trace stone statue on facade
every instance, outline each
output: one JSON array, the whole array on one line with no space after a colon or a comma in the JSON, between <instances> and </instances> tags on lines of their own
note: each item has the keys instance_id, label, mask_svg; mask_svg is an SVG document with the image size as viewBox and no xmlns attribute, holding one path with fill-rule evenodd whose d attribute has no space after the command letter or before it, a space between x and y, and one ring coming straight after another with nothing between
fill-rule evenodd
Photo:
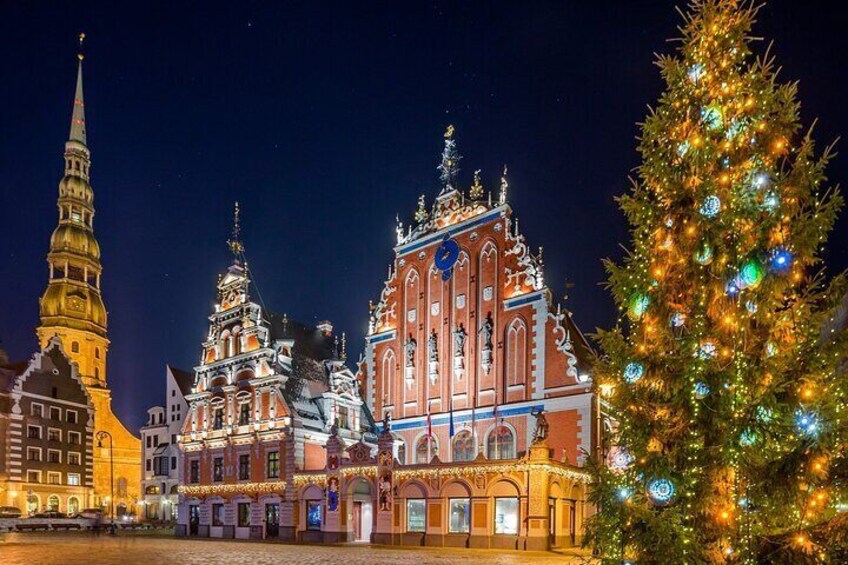
<instances>
[{"instance_id":1,"label":"stone statue on facade","mask_svg":"<svg viewBox=\"0 0 848 565\"><path fill-rule=\"evenodd\" d=\"M428 348L429 360L431 363L438 362L438 338L435 329L433 329L428 339Z\"/></svg>"},{"instance_id":2,"label":"stone statue on facade","mask_svg":"<svg viewBox=\"0 0 848 565\"><path fill-rule=\"evenodd\" d=\"M417 346L415 339L414 340L410 334L409 338L404 347L406 356L406 367L413 367L415 359L415 353Z\"/></svg>"},{"instance_id":3,"label":"stone statue on facade","mask_svg":"<svg viewBox=\"0 0 848 565\"><path fill-rule=\"evenodd\" d=\"M545 416L544 410L540 410L534 413L534 415L536 420L533 438L533 443L545 441L548 437L549 433L549 424Z\"/></svg>"},{"instance_id":4,"label":"stone statue on facade","mask_svg":"<svg viewBox=\"0 0 848 565\"><path fill-rule=\"evenodd\" d=\"M454 332L454 355L457 357L464 357L464 349L466 338L466 331L461 323L458 328Z\"/></svg>"}]
</instances>

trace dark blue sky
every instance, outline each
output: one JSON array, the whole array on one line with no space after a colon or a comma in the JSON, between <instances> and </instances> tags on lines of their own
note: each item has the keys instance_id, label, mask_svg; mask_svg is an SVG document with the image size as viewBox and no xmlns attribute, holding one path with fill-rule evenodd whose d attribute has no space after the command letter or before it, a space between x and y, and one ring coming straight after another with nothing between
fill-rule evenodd
<instances>
[{"instance_id":1,"label":"dark blue sky","mask_svg":"<svg viewBox=\"0 0 848 565\"><path fill-rule=\"evenodd\" d=\"M348 334L352 359L361 352L369 299L378 297L392 253L395 213L409 221L419 194L436 195L441 134L448 123L456 124L465 186L479 167L486 187L495 188L500 167L509 163L512 203L531 246L545 246L547 280L561 297L567 279L575 284L568 304L584 331L614 323L614 304L599 284L604 278L600 258L619 257L628 238L625 221L612 199L628 188L627 176L637 164L636 125L663 89L652 53L670 51L679 21L672 2L432 2L172 3L4 2L0 2L4 87L0 93L0 231L0 341L15 360L34 352L39 299L47 280L46 251L57 218L55 204L72 104L76 34L87 32L85 95L96 211L95 230L102 247L111 345L108 374L117 413L135 430L150 405L163 402L165 362L189 369L196 363L215 295L215 276L227 266L232 201L242 202L246 252L268 308L307 322L328 318ZM774 0L762 11L756 34L774 40L783 79L799 80L804 123L820 118L816 136L822 146L848 131L848 52L844 48L844 21L828 11L790 0ZM848 266L848 225L844 214L827 250L832 271ZM829 173L835 183L848 177L848 160L838 156Z\"/></svg>"}]
</instances>

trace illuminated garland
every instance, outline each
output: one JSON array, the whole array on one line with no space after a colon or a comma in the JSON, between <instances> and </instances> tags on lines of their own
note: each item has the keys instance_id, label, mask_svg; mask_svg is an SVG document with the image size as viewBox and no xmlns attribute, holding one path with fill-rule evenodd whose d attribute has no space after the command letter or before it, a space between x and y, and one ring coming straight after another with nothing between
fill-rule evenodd
<instances>
[{"instance_id":1,"label":"illuminated garland","mask_svg":"<svg viewBox=\"0 0 848 565\"><path fill-rule=\"evenodd\" d=\"M393 478L400 480L415 478L420 478L466 476L488 473L511 473L537 470L583 483L588 483L591 478L589 473L547 463L540 463L520 461L515 463L486 465L469 465L445 467L428 467L416 469L401 469L393 471Z\"/></svg>"},{"instance_id":2,"label":"illuminated garland","mask_svg":"<svg viewBox=\"0 0 848 565\"><path fill-rule=\"evenodd\" d=\"M281 492L286 489L286 483L281 481L274 482L250 483L207 485L182 485L178 486L178 492L187 496L203 496L248 493L262 493Z\"/></svg>"}]
</instances>

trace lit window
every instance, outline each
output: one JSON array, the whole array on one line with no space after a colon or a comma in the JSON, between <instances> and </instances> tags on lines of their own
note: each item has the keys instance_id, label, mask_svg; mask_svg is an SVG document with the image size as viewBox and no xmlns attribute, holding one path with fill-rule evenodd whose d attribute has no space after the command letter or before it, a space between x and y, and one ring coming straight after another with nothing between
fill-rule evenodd
<instances>
[{"instance_id":1,"label":"lit window","mask_svg":"<svg viewBox=\"0 0 848 565\"><path fill-rule=\"evenodd\" d=\"M495 501L495 534L518 535L519 515L519 502L518 498L497 498Z\"/></svg>"},{"instance_id":2,"label":"lit window","mask_svg":"<svg viewBox=\"0 0 848 565\"><path fill-rule=\"evenodd\" d=\"M73 486L79 486L80 484L80 476L79 474L75 474L69 473L67 476L67 484Z\"/></svg>"},{"instance_id":3,"label":"lit window","mask_svg":"<svg viewBox=\"0 0 848 565\"><path fill-rule=\"evenodd\" d=\"M238 527L250 527L250 503L238 503L237 507L237 511Z\"/></svg>"},{"instance_id":4,"label":"lit window","mask_svg":"<svg viewBox=\"0 0 848 565\"><path fill-rule=\"evenodd\" d=\"M223 480L223 458L215 458L213 462L213 481L219 482Z\"/></svg>"},{"instance_id":5,"label":"lit window","mask_svg":"<svg viewBox=\"0 0 848 565\"><path fill-rule=\"evenodd\" d=\"M318 501L307 501L307 512L306 521L308 530L314 530L321 531L322 515L321 503Z\"/></svg>"},{"instance_id":6,"label":"lit window","mask_svg":"<svg viewBox=\"0 0 848 565\"><path fill-rule=\"evenodd\" d=\"M426 501L423 499L407 499L407 531L412 532L424 532L426 528L426 517L425 513L426 509Z\"/></svg>"},{"instance_id":7,"label":"lit window","mask_svg":"<svg viewBox=\"0 0 848 565\"><path fill-rule=\"evenodd\" d=\"M268 478L279 478L279 451L272 451L267 454L267 474Z\"/></svg>"},{"instance_id":8,"label":"lit window","mask_svg":"<svg viewBox=\"0 0 848 565\"><path fill-rule=\"evenodd\" d=\"M245 402L239 405L239 419L238 424L241 426L250 424L250 406L249 402Z\"/></svg>"},{"instance_id":9,"label":"lit window","mask_svg":"<svg viewBox=\"0 0 848 565\"><path fill-rule=\"evenodd\" d=\"M489 434L487 444L488 459L508 459L515 458L515 441L513 433L508 427L501 425L496 428Z\"/></svg>"},{"instance_id":10,"label":"lit window","mask_svg":"<svg viewBox=\"0 0 848 565\"><path fill-rule=\"evenodd\" d=\"M75 341L71 343L71 352L74 353L79 353L79 343Z\"/></svg>"},{"instance_id":11,"label":"lit window","mask_svg":"<svg viewBox=\"0 0 848 565\"><path fill-rule=\"evenodd\" d=\"M475 455L474 441L471 432L467 430L463 430L454 436L453 445L453 461L471 461Z\"/></svg>"},{"instance_id":12,"label":"lit window","mask_svg":"<svg viewBox=\"0 0 848 565\"><path fill-rule=\"evenodd\" d=\"M212 504L212 526L224 526L224 504Z\"/></svg>"},{"instance_id":13,"label":"lit window","mask_svg":"<svg viewBox=\"0 0 848 565\"><path fill-rule=\"evenodd\" d=\"M450 499L449 533L468 533L470 530L470 501L468 498Z\"/></svg>"}]
</instances>

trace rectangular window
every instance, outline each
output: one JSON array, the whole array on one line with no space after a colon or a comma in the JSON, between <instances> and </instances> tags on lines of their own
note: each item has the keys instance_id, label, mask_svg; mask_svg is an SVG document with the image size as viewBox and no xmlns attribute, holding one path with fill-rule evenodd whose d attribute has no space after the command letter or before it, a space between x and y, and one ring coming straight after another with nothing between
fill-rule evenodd
<instances>
[{"instance_id":1,"label":"rectangular window","mask_svg":"<svg viewBox=\"0 0 848 565\"><path fill-rule=\"evenodd\" d=\"M77 412L74 410L67 409L69 410L66 410L66 421L69 423L73 423L73 424L77 423Z\"/></svg>"},{"instance_id":2,"label":"rectangular window","mask_svg":"<svg viewBox=\"0 0 848 565\"><path fill-rule=\"evenodd\" d=\"M407 499L407 532L424 532L426 528L426 501L423 499Z\"/></svg>"},{"instance_id":3,"label":"rectangular window","mask_svg":"<svg viewBox=\"0 0 848 565\"><path fill-rule=\"evenodd\" d=\"M159 476L168 475L168 469L169 457L165 456L158 456L153 458L153 470L155 475Z\"/></svg>"},{"instance_id":4,"label":"rectangular window","mask_svg":"<svg viewBox=\"0 0 848 565\"><path fill-rule=\"evenodd\" d=\"M31 483L41 483L41 471L37 471L29 470L27 473L27 481Z\"/></svg>"},{"instance_id":5,"label":"rectangular window","mask_svg":"<svg viewBox=\"0 0 848 565\"><path fill-rule=\"evenodd\" d=\"M250 424L250 403L246 402L239 405L239 420L238 422L241 426Z\"/></svg>"},{"instance_id":6,"label":"rectangular window","mask_svg":"<svg viewBox=\"0 0 848 565\"><path fill-rule=\"evenodd\" d=\"M175 470L177 467L177 458L176 456L172 456L171 459L171 470Z\"/></svg>"},{"instance_id":7,"label":"rectangular window","mask_svg":"<svg viewBox=\"0 0 848 565\"><path fill-rule=\"evenodd\" d=\"M495 498L495 534L517 535L519 528L519 502L518 498Z\"/></svg>"},{"instance_id":8,"label":"rectangular window","mask_svg":"<svg viewBox=\"0 0 848 565\"><path fill-rule=\"evenodd\" d=\"M55 472L48 472L47 474L48 480L48 484L55 485L61 484L61 473Z\"/></svg>"},{"instance_id":9,"label":"rectangular window","mask_svg":"<svg viewBox=\"0 0 848 565\"><path fill-rule=\"evenodd\" d=\"M213 460L213 481L218 482L223 481L223 458L219 457Z\"/></svg>"},{"instance_id":10,"label":"rectangular window","mask_svg":"<svg viewBox=\"0 0 848 565\"><path fill-rule=\"evenodd\" d=\"M77 466L81 464L81 454L77 452L69 452L68 455L68 464L71 465L77 465Z\"/></svg>"},{"instance_id":11,"label":"rectangular window","mask_svg":"<svg viewBox=\"0 0 848 565\"><path fill-rule=\"evenodd\" d=\"M199 483L199 460L190 460L190 465L189 482L193 484Z\"/></svg>"},{"instance_id":12,"label":"rectangular window","mask_svg":"<svg viewBox=\"0 0 848 565\"><path fill-rule=\"evenodd\" d=\"M238 503L237 509L238 523L238 527L250 527L250 503Z\"/></svg>"},{"instance_id":13,"label":"rectangular window","mask_svg":"<svg viewBox=\"0 0 848 565\"><path fill-rule=\"evenodd\" d=\"M467 498L452 498L450 501L449 533L466 533L470 532L470 500Z\"/></svg>"},{"instance_id":14,"label":"rectangular window","mask_svg":"<svg viewBox=\"0 0 848 565\"><path fill-rule=\"evenodd\" d=\"M68 442L69 444L80 445L81 443L81 435L79 432L69 431L68 434Z\"/></svg>"},{"instance_id":15,"label":"rectangular window","mask_svg":"<svg viewBox=\"0 0 848 565\"><path fill-rule=\"evenodd\" d=\"M57 407L50 407L50 419L53 420L57 421L61 421L61 409Z\"/></svg>"},{"instance_id":16,"label":"rectangular window","mask_svg":"<svg viewBox=\"0 0 848 565\"><path fill-rule=\"evenodd\" d=\"M48 462L53 463L61 463L61 451L53 449L48 449Z\"/></svg>"},{"instance_id":17,"label":"rectangular window","mask_svg":"<svg viewBox=\"0 0 848 565\"><path fill-rule=\"evenodd\" d=\"M250 458L249 454L240 454L239 457L239 480L250 480Z\"/></svg>"},{"instance_id":18,"label":"rectangular window","mask_svg":"<svg viewBox=\"0 0 848 565\"><path fill-rule=\"evenodd\" d=\"M339 427L345 429L349 429L351 428L349 420L349 412L348 407L344 406L337 406L338 423Z\"/></svg>"},{"instance_id":19,"label":"rectangular window","mask_svg":"<svg viewBox=\"0 0 848 565\"><path fill-rule=\"evenodd\" d=\"M152 469L152 461L151 459L147 459L146 462L146 469L147 471L151 471Z\"/></svg>"},{"instance_id":20,"label":"rectangular window","mask_svg":"<svg viewBox=\"0 0 848 565\"><path fill-rule=\"evenodd\" d=\"M171 444L176 444L177 442L176 438L176 434L171 434Z\"/></svg>"},{"instance_id":21,"label":"rectangular window","mask_svg":"<svg viewBox=\"0 0 848 565\"><path fill-rule=\"evenodd\" d=\"M27 429L27 437L31 439L41 439L41 427L37 426L33 426L29 425Z\"/></svg>"},{"instance_id":22,"label":"rectangular window","mask_svg":"<svg viewBox=\"0 0 848 565\"><path fill-rule=\"evenodd\" d=\"M52 442L61 442L61 429L49 428L48 431L48 440Z\"/></svg>"},{"instance_id":23,"label":"rectangular window","mask_svg":"<svg viewBox=\"0 0 848 565\"><path fill-rule=\"evenodd\" d=\"M267 454L267 478L279 478L279 451L272 451Z\"/></svg>"},{"instance_id":24,"label":"rectangular window","mask_svg":"<svg viewBox=\"0 0 848 565\"><path fill-rule=\"evenodd\" d=\"M152 438L151 436L147 436L146 441L146 446L147 448L151 448L152 446Z\"/></svg>"},{"instance_id":25,"label":"rectangular window","mask_svg":"<svg viewBox=\"0 0 848 565\"><path fill-rule=\"evenodd\" d=\"M307 501L307 514L306 521L308 530L314 530L321 531L322 513L321 503L318 501Z\"/></svg>"},{"instance_id":26,"label":"rectangular window","mask_svg":"<svg viewBox=\"0 0 848 565\"><path fill-rule=\"evenodd\" d=\"M42 452L40 448L32 447L27 447L27 460L37 462L41 461Z\"/></svg>"},{"instance_id":27,"label":"rectangular window","mask_svg":"<svg viewBox=\"0 0 848 565\"><path fill-rule=\"evenodd\" d=\"M224 504L212 504L212 526L224 526Z\"/></svg>"},{"instance_id":28,"label":"rectangular window","mask_svg":"<svg viewBox=\"0 0 848 565\"><path fill-rule=\"evenodd\" d=\"M219 430L223 428L224 411L223 408L217 408L214 410L213 429L215 430Z\"/></svg>"},{"instance_id":29,"label":"rectangular window","mask_svg":"<svg viewBox=\"0 0 848 565\"><path fill-rule=\"evenodd\" d=\"M31 414L33 417L42 418L43 416L43 405L41 404L33 403L31 406Z\"/></svg>"},{"instance_id":30,"label":"rectangular window","mask_svg":"<svg viewBox=\"0 0 848 565\"><path fill-rule=\"evenodd\" d=\"M79 486L80 484L80 475L78 474L69 473L67 476L67 484L73 486Z\"/></svg>"},{"instance_id":31,"label":"rectangular window","mask_svg":"<svg viewBox=\"0 0 848 565\"><path fill-rule=\"evenodd\" d=\"M154 436L153 437L153 446L156 447L159 445L159 440L158 435Z\"/></svg>"}]
</instances>

